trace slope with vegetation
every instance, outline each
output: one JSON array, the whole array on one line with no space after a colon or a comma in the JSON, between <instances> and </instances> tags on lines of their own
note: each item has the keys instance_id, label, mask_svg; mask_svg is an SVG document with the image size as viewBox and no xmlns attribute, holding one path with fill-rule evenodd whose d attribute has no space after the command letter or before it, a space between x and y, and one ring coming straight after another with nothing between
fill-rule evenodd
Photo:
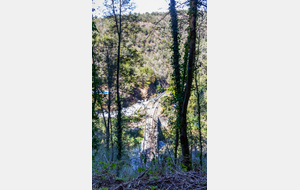
<instances>
[{"instance_id":1,"label":"slope with vegetation","mask_svg":"<svg viewBox=\"0 0 300 190\"><path fill-rule=\"evenodd\" d=\"M116 4L120 1L111 0L122 9L112 9L111 5L106 8L112 12L103 18L93 18L93 33L92 37L93 51L93 143L93 187L97 188L110 186L117 181L126 186L134 186L133 182L142 174L150 181L144 185L152 184L151 179L171 179L162 175L170 176L174 174L183 175L190 175L181 172L191 170L206 178L207 110L207 48L206 21L207 15L206 11L202 10L204 1L191 0L186 6L193 8L188 11L176 11L175 0L171 0L170 12L163 13L123 14L130 4ZM139 147L144 135L143 124L137 128L136 125L145 120L145 111L141 108L135 115L128 117L118 112L120 108L131 106L139 100L152 97L165 90L172 95L161 98L160 117L165 119L167 125L162 130L165 145L160 149L159 154L149 161L143 154L137 159L132 156L132 152L139 151ZM109 115L113 110L119 113L115 119ZM103 110L109 113L107 117L98 117L104 114ZM104 91L108 91L108 94L100 94ZM158 186L164 189L154 182L153 187ZM205 188L199 184L199 188ZM135 184L137 190L139 185ZM129 129L134 126L134 130Z\"/></svg>"}]
</instances>

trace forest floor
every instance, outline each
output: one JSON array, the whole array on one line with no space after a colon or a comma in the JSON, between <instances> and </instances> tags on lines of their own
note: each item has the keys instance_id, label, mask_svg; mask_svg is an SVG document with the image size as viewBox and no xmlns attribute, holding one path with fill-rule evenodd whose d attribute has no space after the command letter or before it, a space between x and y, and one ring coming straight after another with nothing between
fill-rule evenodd
<instances>
[{"instance_id":1,"label":"forest floor","mask_svg":"<svg viewBox=\"0 0 300 190\"><path fill-rule=\"evenodd\" d=\"M124 181L114 177L114 175L105 175L107 176L101 175L93 176L93 190L100 189L119 190L123 190L127 189L134 190L139 190L144 189L146 190L151 189L172 190L176 189L187 190L197 189L198 190L207 190L207 174L199 169L196 169L191 171L186 172L180 171L175 170L174 173L167 174L163 174L153 177L145 175L145 172L141 174L136 178L128 181Z\"/></svg>"}]
</instances>

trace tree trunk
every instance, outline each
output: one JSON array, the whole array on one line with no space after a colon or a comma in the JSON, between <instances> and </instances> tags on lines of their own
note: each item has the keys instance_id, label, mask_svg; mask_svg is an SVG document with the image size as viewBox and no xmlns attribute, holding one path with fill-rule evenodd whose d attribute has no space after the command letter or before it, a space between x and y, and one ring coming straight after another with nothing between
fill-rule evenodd
<instances>
[{"instance_id":1,"label":"tree trunk","mask_svg":"<svg viewBox=\"0 0 300 190\"><path fill-rule=\"evenodd\" d=\"M200 165L202 169L202 143L201 128L201 115L200 110L201 112L200 103L200 98L199 89L197 83L197 74L195 77L196 90L197 94L197 105L198 115L199 131L200 151Z\"/></svg>"},{"instance_id":2,"label":"tree trunk","mask_svg":"<svg viewBox=\"0 0 300 190\"><path fill-rule=\"evenodd\" d=\"M113 161L113 155L114 157L113 152L113 145L112 134L112 130L111 117L110 113L111 103L111 90L109 86L108 91L108 97L109 95L108 100L108 124L110 129L110 133L111 149L111 161Z\"/></svg>"},{"instance_id":3,"label":"tree trunk","mask_svg":"<svg viewBox=\"0 0 300 190\"><path fill-rule=\"evenodd\" d=\"M179 60L180 58L179 48L178 29L178 25L177 12L175 6L175 0L170 0L170 7L171 23L173 42L173 66L174 70L173 77L175 80L176 87L175 98L177 114L176 120L176 124L175 126L176 130L175 149L175 153L174 158L175 156L175 162L177 162L177 155L179 136L178 138L179 129L181 125L181 103L182 101L181 94L180 77L181 79L180 70Z\"/></svg>"},{"instance_id":4,"label":"tree trunk","mask_svg":"<svg viewBox=\"0 0 300 190\"><path fill-rule=\"evenodd\" d=\"M99 140L97 137L97 128L95 124L95 120L98 120L98 116L96 112L96 106L99 94L98 93L98 83L99 81L97 79L97 69L96 62L95 58L94 47L92 47L92 62L93 60L92 69L92 78L93 82L92 85L93 89L93 93L92 112L92 146L94 149L98 149L99 141Z\"/></svg>"},{"instance_id":5,"label":"tree trunk","mask_svg":"<svg viewBox=\"0 0 300 190\"><path fill-rule=\"evenodd\" d=\"M178 150L179 138L179 130L180 129L176 128L176 132L175 147L175 151L174 155L175 159L175 163L177 163L177 156L178 152L177 154Z\"/></svg>"},{"instance_id":6,"label":"tree trunk","mask_svg":"<svg viewBox=\"0 0 300 190\"><path fill-rule=\"evenodd\" d=\"M201 169L203 164L202 153L203 153L202 148L202 143L201 126L201 114L200 99L200 95L198 86L197 81L197 71L195 71L195 76L194 78L196 87L197 101L197 113L198 117L199 131L199 139L200 153L199 157L200 159L200 163ZM201 26L202 24L202 21L199 26L198 45L198 53L200 49ZM199 63L198 62L199 56L198 56L195 64ZM199 78L201 78L201 74L200 72ZM201 61L199 66L200 68L201 66ZM202 17L203 19L203 15L201 15Z\"/></svg>"},{"instance_id":7,"label":"tree trunk","mask_svg":"<svg viewBox=\"0 0 300 190\"><path fill-rule=\"evenodd\" d=\"M189 36L190 36L189 58L187 76L186 89L185 87L184 99L182 109L182 118L181 133L180 138L182 151L183 159L183 164L187 167L187 171L192 169L191 164L191 160L189 150L189 144L187 136L187 118L186 118L188 102L190 97L192 84L193 76L193 72L195 57L195 52L196 34L196 30L197 8L197 0L191 0L190 5L191 16L190 25L190 32Z\"/></svg>"},{"instance_id":8,"label":"tree trunk","mask_svg":"<svg viewBox=\"0 0 300 190\"><path fill-rule=\"evenodd\" d=\"M110 132L109 128L110 126L110 83L109 85L110 81L110 76L108 76L108 84L109 92L108 96L109 96L108 100L109 98L108 103L108 119L106 129L106 149L108 155L109 153L109 148ZM108 72L109 74L110 65L110 61L108 51L107 49L106 61L108 68Z\"/></svg>"},{"instance_id":9,"label":"tree trunk","mask_svg":"<svg viewBox=\"0 0 300 190\"><path fill-rule=\"evenodd\" d=\"M118 44L117 63L117 112L118 110L117 119L117 160L120 161L121 161L122 155L122 127L121 108L121 104L119 88L119 79L120 71L119 73L120 67L120 57L121 39L121 0L119 6L120 10L119 15L119 28L117 18L115 13L115 20L118 32ZM119 176L120 168L120 166L118 166L117 169L117 176Z\"/></svg>"},{"instance_id":10,"label":"tree trunk","mask_svg":"<svg viewBox=\"0 0 300 190\"><path fill-rule=\"evenodd\" d=\"M103 106L102 105L102 101L99 101L100 107L101 108L103 117L104 123L106 129L106 133L107 133L108 127L105 119Z\"/></svg>"},{"instance_id":11,"label":"tree trunk","mask_svg":"<svg viewBox=\"0 0 300 190\"><path fill-rule=\"evenodd\" d=\"M110 111L111 109L110 110L111 106L111 86L109 85L108 91L109 95L108 93L109 96L108 101L108 119L110 126L110 130L111 146L111 160L113 163L114 155L114 145L112 137L113 133L111 119Z\"/></svg>"},{"instance_id":12,"label":"tree trunk","mask_svg":"<svg viewBox=\"0 0 300 190\"><path fill-rule=\"evenodd\" d=\"M93 91L94 89L93 94L93 100L92 107L93 113L95 113L95 109L96 103L98 98L96 97L98 96L97 91L96 76L97 72L96 74L96 62L94 57L93 55L93 66L92 64L93 72ZM94 55L94 51L93 54Z\"/></svg>"}]
</instances>

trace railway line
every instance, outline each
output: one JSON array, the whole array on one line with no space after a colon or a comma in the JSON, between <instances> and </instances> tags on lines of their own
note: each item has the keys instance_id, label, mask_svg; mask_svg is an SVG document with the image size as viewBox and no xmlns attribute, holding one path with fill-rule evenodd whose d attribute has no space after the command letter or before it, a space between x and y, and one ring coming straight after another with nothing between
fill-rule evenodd
<instances>
[{"instance_id":1,"label":"railway line","mask_svg":"<svg viewBox=\"0 0 300 190\"><path fill-rule=\"evenodd\" d=\"M158 127L157 129L155 118L157 113L159 101L161 100L159 99L167 93L163 92L153 99L147 106L147 112L146 116L145 123L144 137L141 144L141 150L140 154L146 156L147 160L151 160L155 154L156 157L158 153Z\"/></svg>"}]
</instances>

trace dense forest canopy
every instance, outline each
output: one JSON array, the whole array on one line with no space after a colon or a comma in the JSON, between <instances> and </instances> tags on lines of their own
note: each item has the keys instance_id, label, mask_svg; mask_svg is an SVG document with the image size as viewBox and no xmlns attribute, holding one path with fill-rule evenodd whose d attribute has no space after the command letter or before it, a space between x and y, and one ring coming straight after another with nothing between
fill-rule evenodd
<instances>
[{"instance_id":1,"label":"dense forest canopy","mask_svg":"<svg viewBox=\"0 0 300 190\"><path fill-rule=\"evenodd\" d=\"M138 99L147 98L164 89L168 88L171 81L172 70L171 61L171 53L170 48L172 42L169 23L170 17L169 13L164 13L152 12L154 13L137 14L127 15L128 22L123 25L124 32L122 45L123 57L124 61L121 66L121 80L125 81L123 88L125 96L132 97L137 97ZM105 54L104 50L111 44L111 50L116 50L117 43L116 36L112 31L116 29L113 23L114 17L108 17L95 19L94 20L96 27L99 28L99 36L97 36L97 44L103 46L100 52ZM204 68L203 75L206 70L206 44L207 40L206 31L206 20L204 20L201 30L201 37L200 41L202 50L198 57L203 62L202 67ZM188 35L186 30L188 25L187 15L187 11L178 11L179 30L184 40ZM128 106L134 103L137 100L126 99L124 103ZM105 73L105 58L103 55L101 64L103 68L101 72ZM149 89L148 93L139 92L142 89ZM181 54L184 50L183 48L184 44L180 44ZM107 89L104 86L103 90Z\"/></svg>"}]
</instances>

